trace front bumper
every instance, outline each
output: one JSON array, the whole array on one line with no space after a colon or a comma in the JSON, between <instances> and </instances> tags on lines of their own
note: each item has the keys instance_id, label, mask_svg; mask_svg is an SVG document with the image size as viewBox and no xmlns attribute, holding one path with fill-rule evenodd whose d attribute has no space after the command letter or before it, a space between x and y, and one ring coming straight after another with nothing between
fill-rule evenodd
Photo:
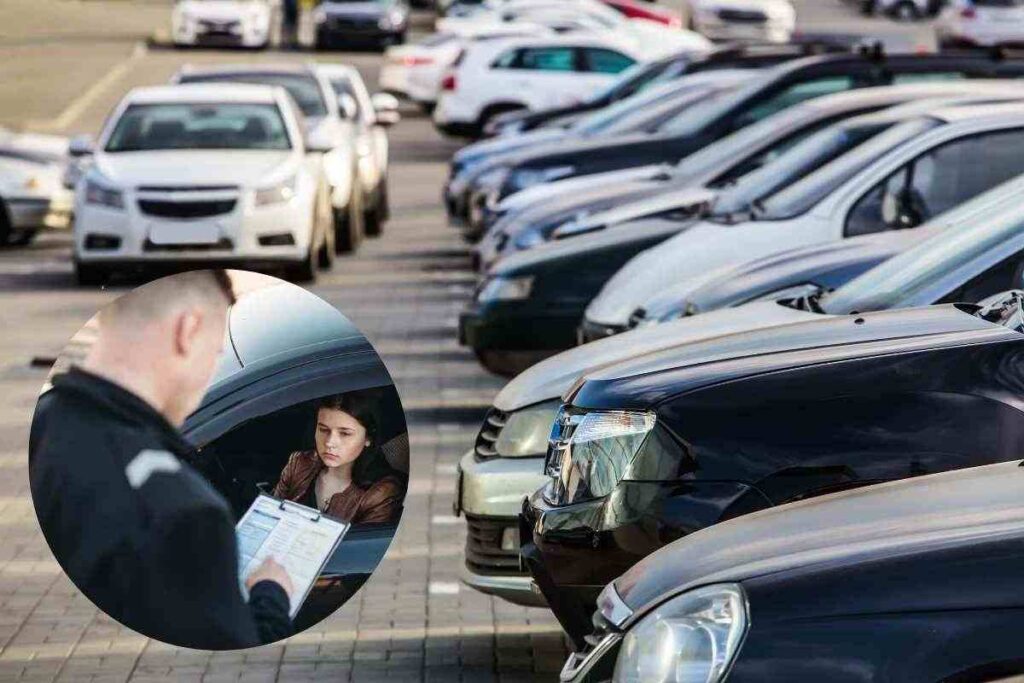
<instances>
[{"instance_id":1,"label":"front bumper","mask_svg":"<svg viewBox=\"0 0 1024 683\"><path fill-rule=\"evenodd\" d=\"M965 23L951 26L939 25L936 29L936 36L940 43L946 45L956 45L966 47L996 47L1000 46L1015 47L1024 46L1024 25L1010 25L992 24L984 25L976 23L969 25Z\"/></svg>"},{"instance_id":2,"label":"front bumper","mask_svg":"<svg viewBox=\"0 0 1024 683\"><path fill-rule=\"evenodd\" d=\"M403 36L406 32L407 28L404 24L386 29L381 28L375 19L371 22L364 22L339 23L329 20L317 26L316 31L316 39L319 44L326 44L344 42L376 41Z\"/></svg>"},{"instance_id":3,"label":"front bumper","mask_svg":"<svg viewBox=\"0 0 1024 683\"><path fill-rule=\"evenodd\" d=\"M701 21L698 26L700 32L710 40L718 42L736 41L741 42L747 41L756 42L785 43L791 40L794 29L792 25L782 22L746 23L723 21Z\"/></svg>"},{"instance_id":4,"label":"front bumper","mask_svg":"<svg viewBox=\"0 0 1024 683\"><path fill-rule=\"evenodd\" d=\"M465 512L468 528L464 566L461 578L465 584L483 593L497 596L515 604L526 606L546 606L545 598L534 590L532 578L519 564L518 516L522 500L548 481L543 472L543 457L479 459L471 450L460 460L455 507L456 513ZM506 538L513 539L507 548L502 546Z\"/></svg>"},{"instance_id":5,"label":"front bumper","mask_svg":"<svg viewBox=\"0 0 1024 683\"><path fill-rule=\"evenodd\" d=\"M181 22L172 28L172 39L175 45L186 46L199 46L203 45L216 46L260 47L268 45L270 37L270 21L246 25L239 21L229 22L215 22L198 20L190 22Z\"/></svg>"},{"instance_id":6,"label":"front bumper","mask_svg":"<svg viewBox=\"0 0 1024 683\"><path fill-rule=\"evenodd\" d=\"M80 263L101 263L110 264L206 261L281 264L303 262L310 248L312 237L312 207L297 198L283 204L257 208L240 199L229 213L194 219L159 218L142 212L133 196L126 195L124 210L77 203L74 225L74 259ZM203 233L202 242L194 237L198 233ZM175 230L183 236L176 242ZM272 243L276 239L287 243Z\"/></svg>"},{"instance_id":7,"label":"front bumper","mask_svg":"<svg viewBox=\"0 0 1024 683\"><path fill-rule=\"evenodd\" d=\"M477 350L528 351L559 351L574 347L576 340L576 329L583 315L586 302L570 303L527 300L520 301L500 301L474 304L459 315L459 343Z\"/></svg>"},{"instance_id":8,"label":"front bumper","mask_svg":"<svg viewBox=\"0 0 1024 683\"><path fill-rule=\"evenodd\" d=\"M58 207L50 198L32 197L6 197L4 202L11 228L15 230L28 230L32 231L50 228L59 229L68 227L70 212L66 207Z\"/></svg>"}]
</instances>

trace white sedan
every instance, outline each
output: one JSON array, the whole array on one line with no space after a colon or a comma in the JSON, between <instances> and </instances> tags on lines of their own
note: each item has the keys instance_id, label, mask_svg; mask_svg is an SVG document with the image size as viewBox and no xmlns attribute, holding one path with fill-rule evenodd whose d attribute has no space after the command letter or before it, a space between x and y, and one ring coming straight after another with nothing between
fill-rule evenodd
<instances>
[{"instance_id":1,"label":"white sedan","mask_svg":"<svg viewBox=\"0 0 1024 683\"><path fill-rule=\"evenodd\" d=\"M90 153L91 158L76 185L73 257L79 282L98 285L114 272L158 265L181 267L202 262L232 263L252 267L284 268L296 280L312 280L317 266L330 267L334 254L328 193L321 160L305 144L300 112L283 87L219 84L136 88L128 93L111 115L96 144L89 149L80 139L72 145L72 154Z\"/></svg>"},{"instance_id":2,"label":"white sedan","mask_svg":"<svg viewBox=\"0 0 1024 683\"><path fill-rule=\"evenodd\" d=\"M941 13L935 23L935 30L938 43L943 47L990 47L1002 45L1018 45L1024 42L1024 0L953 0Z\"/></svg>"},{"instance_id":3,"label":"white sedan","mask_svg":"<svg viewBox=\"0 0 1024 683\"><path fill-rule=\"evenodd\" d=\"M784 43L789 41L796 28L796 12L790 0L688 0L689 27L714 40L731 41L751 40Z\"/></svg>"},{"instance_id":4,"label":"white sedan","mask_svg":"<svg viewBox=\"0 0 1024 683\"><path fill-rule=\"evenodd\" d=\"M62 183L67 156L68 139L56 136L14 133L0 128L0 246L8 244L19 245L28 244L39 230L50 228L67 228L70 210L69 194Z\"/></svg>"},{"instance_id":5,"label":"white sedan","mask_svg":"<svg viewBox=\"0 0 1024 683\"><path fill-rule=\"evenodd\" d=\"M273 8L270 0L177 0L172 10L171 33L172 42L177 46L191 46L204 44L233 45L250 48L265 48L270 43Z\"/></svg>"}]
</instances>

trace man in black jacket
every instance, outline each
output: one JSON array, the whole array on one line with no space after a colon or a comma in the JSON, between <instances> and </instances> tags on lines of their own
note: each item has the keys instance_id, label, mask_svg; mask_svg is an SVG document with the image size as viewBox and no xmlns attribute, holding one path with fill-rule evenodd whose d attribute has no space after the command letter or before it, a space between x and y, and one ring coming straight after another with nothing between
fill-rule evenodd
<instances>
[{"instance_id":1,"label":"man in black jacket","mask_svg":"<svg viewBox=\"0 0 1024 683\"><path fill-rule=\"evenodd\" d=\"M171 644L202 649L229 649L253 646L287 637L293 630L289 614L290 577L281 565L269 559L246 579L247 601L238 580L238 552L232 513L226 501L183 460L192 449L177 429L201 401L223 344L227 310L235 297L225 271L196 271L158 280L124 295L99 312L99 334L82 367L54 377L52 388L39 399L30 439L30 480L36 514L55 557L78 588L110 616L143 634Z\"/></svg>"}]
</instances>

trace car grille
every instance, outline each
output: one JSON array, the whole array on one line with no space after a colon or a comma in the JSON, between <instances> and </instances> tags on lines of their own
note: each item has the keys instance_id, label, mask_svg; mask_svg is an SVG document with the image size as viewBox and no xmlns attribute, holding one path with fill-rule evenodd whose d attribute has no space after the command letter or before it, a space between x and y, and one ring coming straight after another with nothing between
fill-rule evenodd
<instances>
[{"instance_id":1,"label":"car grille","mask_svg":"<svg viewBox=\"0 0 1024 683\"><path fill-rule=\"evenodd\" d=\"M475 573L483 574L526 575L520 568L519 553L518 521L514 518L490 518L467 515L466 516L468 530L465 551L466 567ZM514 535L513 550L502 549L501 542L506 529L512 529Z\"/></svg>"},{"instance_id":2,"label":"car grille","mask_svg":"<svg viewBox=\"0 0 1024 683\"><path fill-rule=\"evenodd\" d=\"M378 18L354 18L340 17L334 19L330 22L330 26L335 29L342 30L360 30L364 31L375 30L378 28Z\"/></svg>"},{"instance_id":3,"label":"car grille","mask_svg":"<svg viewBox=\"0 0 1024 683\"><path fill-rule=\"evenodd\" d=\"M138 204L140 209L144 214L166 218L190 219L216 216L229 213L235 209L237 199L229 199L184 201L169 201L149 199L139 199Z\"/></svg>"},{"instance_id":4,"label":"car grille","mask_svg":"<svg viewBox=\"0 0 1024 683\"><path fill-rule=\"evenodd\" d=\"M143 247L144 251L151 252L184 252L207 251L231 251L234 247L232 240L228 238L222 238L215 243L187 244L156 244L147 239L144 243Z\"/></svg>"},{"instance_id":5,"label":"car grille","mask_svg":"<svg viewBox=\"0 0 1024 683\"><path fill-rule=\"evenodd\" d=\"M718 13L719 18L724 21L738 23L757 24L766 23L768 18L763 12L747 10L729 9L720 9Z\"/></svg>"},{"instance_id":6,"label":"car grille","mask_svg":"<svg viewBox=\"0 0 1024 683\"><path fill-rule=\"evenodd\" d=\"M210 33L221 33L225 34L238 32L240 29L240 21L216 22L204 20L199 22L199 26L203 32Z\"/></svg>"},{"instance_id":7,"label":"car grille","mask_svg":"<svg viewBox=\"0 0 1024 683\"><path fill-rule=\"evenodd\" d=\"M474 454L477 459L486 459L498 456L495 446L501 432L508 420L509 414L492 407L487 413L480 431L477 437L474 447Z\"/></svg>"}]
</instances>

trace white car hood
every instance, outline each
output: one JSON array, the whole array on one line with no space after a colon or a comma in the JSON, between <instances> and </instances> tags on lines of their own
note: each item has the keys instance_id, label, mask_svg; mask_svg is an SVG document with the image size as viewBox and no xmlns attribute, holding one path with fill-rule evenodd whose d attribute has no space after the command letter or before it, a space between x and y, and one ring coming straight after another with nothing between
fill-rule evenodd
<instances>
[{"instance_id":1,"label":"white car hood","mask_svg":"<svg viewBox=\"0 0 1024 683\"><path fill-rule=\"evenodd\" d=\"M608 325L624 325L632 312L662 290L694 278L702 278L713 269L770 255L777 252L813 243L830 241L829 236L809 220L801 223L784 221L765 221L726 225L702 221L670 239L635 256L608 281L586 310L587 320Z\"/></svg>"},{"instance_id":2,"label":"white car hood","mask_svg":"<svg viewBox=\"0 0 1024 683\"><path fill-rule=\"evenodd\" d=\"M773 302L753 302L739 307L722 309L704 314L627 332L566 351L529 368L506 385L495 399L494 404L501 411L513 411L532 404L562 396L580 376L619 362L693 342L705 340L724 335L810 320L823 319L821 315L786 307Z\"/></svg>"},{"instance_id":3,"label":"white car hood","mask_svg":"<svg viewBox=\"0 0 1024 683\"><path fill-rule=\"evenodd\" d=\"M570 226L562 227L558 236L568 236L567 230L574 230L584 231L588 229L611 225L649 216L671 210L691 207L695 208L703 203L713 201L717 194L715 191L702 187L689 187L681 189L673 189L653 196L623 204L613 208L580 217Z\"/></svg>"},{"instance_id":4,"label":"white car hood","mask_svg":"<svg viewBox=\"0 0 1024 683\"><path fill-rule=\"evenodd\" d=\"M540 201L553 197L565 196L566 193L573 193L581 190L651 178L664 170L662 164L645 166L575 177L563 180L539 184L508 196L499 203L499 210L514 212Z\"/></svg>"},{"instance_id":5,"label":"white car hood","mask_svg":"<svg viewBox=\"0 0 1024 683\"><path fill-rule=\"evenodd\" d=\"M170 150L163 151L125 152L110 154L98 154L95 161L95 169L119 187L133 187L141 185L170 186L236 185L254 186L284 170L280 168L292 159L293 153L289 150Z\"/></svg>"},{"instance_id":6,"label":"white car hood","mask_svg":"<svg viewBox=\"0 0 1024 683\"><path fill-rule=\"evenodd\" d=\"M684 29L671 28L659 23L637 17L626 24L629 33L636 43L637 47L646 57L651 58L682 52L700 53L710 51L714 46L707 38L696 32Z\"/></svg>"},{"instance_id":7,"label":"white car hood","mask_svg":"<svg viewBox=\"0 0 1024 683\"><path fill-rule=\"evenodd\" d=\"M267 5L263 3L244 2L239 0L204 0L197 2L189 0L185 0L175 8L180 12L185 12L191 16L207 20L218 21L233 21L246 17L254 10L264 13L268 11Z\"/></svg>"}]
</instances>

